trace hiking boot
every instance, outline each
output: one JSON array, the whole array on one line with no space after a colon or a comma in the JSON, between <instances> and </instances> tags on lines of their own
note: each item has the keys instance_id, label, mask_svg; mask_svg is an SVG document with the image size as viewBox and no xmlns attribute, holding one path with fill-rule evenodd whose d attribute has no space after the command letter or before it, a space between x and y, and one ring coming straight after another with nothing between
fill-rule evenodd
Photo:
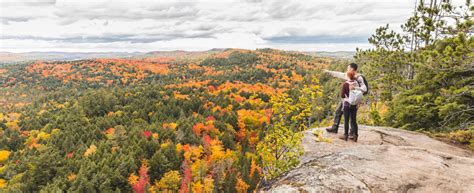
<instances>
[{"instance_id":1,"label":"hiking boot","mask_svg":"<svg viewBox=\"0 0 474 193\"><path fill-rule=\"evenodd\" d=\"M325 130L329 133L336 133L337 135L338 130L333 128L328 128Z\"/></svg>"},{"instance_id":2,"label":"hiking boot","mask_svg":"<svg viewBox=\"0 0 474 193\"><path fill-rule=\"evenodd\" d=\"M351 133L349 133L349 139L354 139L354 135Z\"/></svg>"},{"instance_id":3,"label":"hiking boot","mask_svg":"<svg viewBox=\"0 0 474 193\"><path fill-rule=\"evenodd\" d=\"M341 139L347 141L348 141L348 135L346 134L344 135L339 137L339 139Z\"/></svg>"},{"instance_id":4,"label":"hiking boot","mask_svg":"<svg viewBox=\"0 0 474 193\"><path fill-rule=\"evenodd\" d=\"M358 138L358 136L357 135L353 135L352 141L353 140L355 142L357 142Z\"/></svg>"}]
</instances>

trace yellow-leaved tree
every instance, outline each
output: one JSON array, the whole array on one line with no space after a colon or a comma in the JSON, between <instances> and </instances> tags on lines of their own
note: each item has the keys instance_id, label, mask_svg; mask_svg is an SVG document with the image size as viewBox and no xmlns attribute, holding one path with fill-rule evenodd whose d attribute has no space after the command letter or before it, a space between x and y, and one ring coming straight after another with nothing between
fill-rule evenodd
<instances>
[{"instance_id":1,"label":"yellow-leaved tree","mask_svg":"<svg viewBox=\"0 0 474 193\"><path fill-rule=\"evenodd\" d=\"M285 172L293 168L299 164L299 158L303 153L303 149L301 146L301 141L303 137L302 131L307 129L306 122L310 116L312 111L315 107L315 100L322 95L322 93L316 79L313 79L308 87L306 84L299 92L297 100L293 100L289 95L285 93L278 95L272 97L270 101L272 108L272 115L271 122L267 127L264 139L258 143L257 148L258 153L261 158L263 165L264 180L269 180L280 175Z\"/></svg>"}]
</instances>

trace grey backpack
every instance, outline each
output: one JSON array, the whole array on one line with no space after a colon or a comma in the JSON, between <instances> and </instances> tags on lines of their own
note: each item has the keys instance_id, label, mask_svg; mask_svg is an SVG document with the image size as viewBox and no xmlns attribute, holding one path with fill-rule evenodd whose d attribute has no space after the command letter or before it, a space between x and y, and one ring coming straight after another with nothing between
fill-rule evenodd
<instances>
[{"instance_id":1,"label":"grey backpack","mask_svg":"<svg viewBox=\"0 0 474 193\"><path fill-rule=\"evenodd\" d=\"M362 91L355 89L353 89L349 91L349 96L345 96L347 97L343 100L347 102L351 105L358 105L362 100L362 98L364 94ZM347 83L352 84L351 82L347 81L346 81Z\"/></svg>"}]
</instances>

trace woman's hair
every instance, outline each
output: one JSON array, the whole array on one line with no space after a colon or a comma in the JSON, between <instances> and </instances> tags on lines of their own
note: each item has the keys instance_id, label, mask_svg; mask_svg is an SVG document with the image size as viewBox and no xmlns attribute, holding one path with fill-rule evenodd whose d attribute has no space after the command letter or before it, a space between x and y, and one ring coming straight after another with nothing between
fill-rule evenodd
<instances>
[{"instance_id":1,"label":"woman's hair","mask_svg":"<svg viewBox=\"0 0 474 193\"><path fill-rule=\"evenodd\" d=\"M355 72L353 71L348 71L346 74L346 75L349 79L350 80L354 80L355 78Z\"/></svg>"}]
</instances>

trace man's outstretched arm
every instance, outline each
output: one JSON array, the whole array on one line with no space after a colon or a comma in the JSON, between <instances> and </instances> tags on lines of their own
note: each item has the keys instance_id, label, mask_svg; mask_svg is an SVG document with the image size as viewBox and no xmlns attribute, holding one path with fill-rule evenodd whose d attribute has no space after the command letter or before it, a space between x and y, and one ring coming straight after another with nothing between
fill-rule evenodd
<instances>
[{"instance_id":1,"label":"man's outstretched arm","mask_svg":"<svg viewBox=\"0 0 474 193\"><path fill-rule=\"evenodd\" d=\"M357 82L358 82L360 86L354 86L354 88L362 91L363 92L367 92L367 88L363 80L362 76L359 75L357 78ZM335 71L324 70L324 72L328 73L332 76L338 78L346 80L346 78L345 73L341 72Z\"/></svg>"},{"instance_id":2,"label":"man's outstretched arm","mask_svg":"<svg viewBox=\"0 0 474 193\"><path fill-rule=\"evenodd\" d=\"M328 73L332 76L337 78L344 79L345 81L346 77L345 79L345 73L341 72L335 71L324 70L324 72Z\"/></svg>"}]
</instances>

